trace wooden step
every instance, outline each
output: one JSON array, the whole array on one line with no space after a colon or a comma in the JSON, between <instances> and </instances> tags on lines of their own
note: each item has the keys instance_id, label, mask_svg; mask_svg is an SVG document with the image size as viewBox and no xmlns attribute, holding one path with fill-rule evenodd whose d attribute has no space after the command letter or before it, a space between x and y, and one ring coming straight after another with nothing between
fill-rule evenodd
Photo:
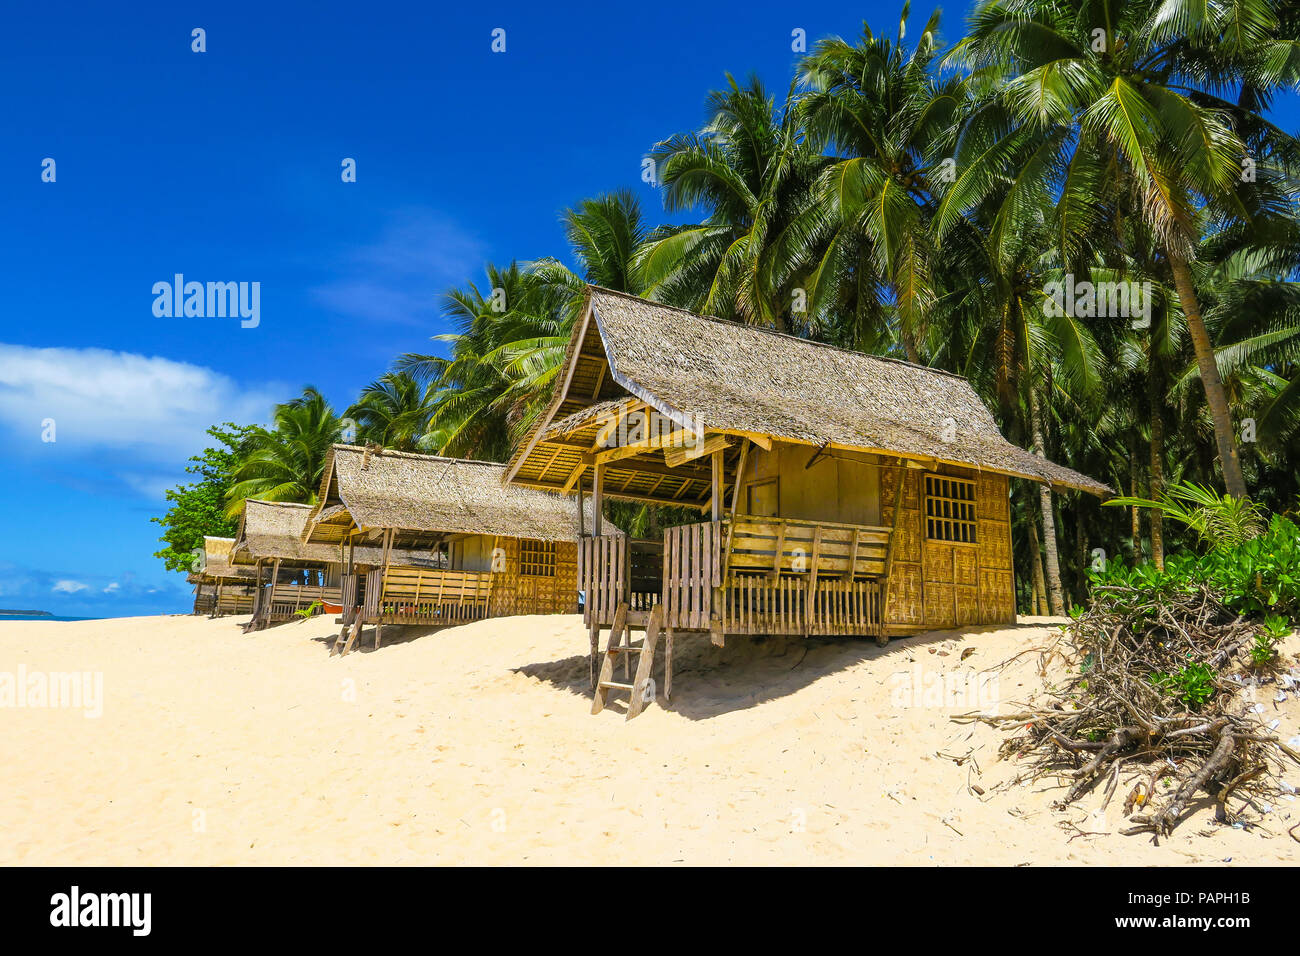
<instances>
[{"instance_id":1,"label":"wooden step","mask_svg":"<svg viewBox=\"0 0 1300 956\"><path fill-rule=\"evenodd\" d=\"M628 630L630 614L626 603L618 606L599 677L596 684L592 713L599 714L606 705L608 692L612 690L626 691L630 694L626 715L629 720L639 714L644 707L651 682L651 673L656 645L663 625L664 613L663 605L656 605L648 612L639 612L647 615L645 640L638 646L625 645L620 642L629 636ZM612 679L616 658L635 651L639 656L635 680L631 682L620 682ZM625 666L629 659L622 656Z\"/></svg>"}]
</instances>

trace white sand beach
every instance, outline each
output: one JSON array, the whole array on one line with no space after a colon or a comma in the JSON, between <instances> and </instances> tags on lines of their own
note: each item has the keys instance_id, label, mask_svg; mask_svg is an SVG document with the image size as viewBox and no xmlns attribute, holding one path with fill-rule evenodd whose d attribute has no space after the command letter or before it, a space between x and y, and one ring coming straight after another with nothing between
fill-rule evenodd
<instances>
[{"instance_id":1,"label":"white sand beach","mask_svg":"<svg viewBox=\"0 0 1300 956\"><path fill-rule=\"evenodd\" d=\"M949 717L972 706L900 706L905 681L997 669L997 692L1005 702L1037 689L1038 647L1058 632L1038 618L1016 627L940 632L876 647L871 641L732 640L720 651L698 637L678 638L672 703L660 699L629 723L620 705L591 716L585 632L577 615L495 619L438 633L390 631L384 647L330 659L333 619L314 619L243 636L239 619L173 616L68 623L0 622L0 673L101 672L103 716L88 719L81 710L21 707L1 709L0 759L8 771L0 796L0 862L7 865L238 864L839 864L1294 864L1300 845L1285 832L1300 821L1300 802L1282 802L1252 830L1215 825L1207 800L1159 847L1144 837L1122 837L1121 793L1104 819L1089 816L1100 795L1064 812L1051 808L1063 789L1044 783L1000 788L1019 768L997 758L999 735L987 726L955 724ZM1300 732L1300 710L1294 698L1275 707L1284 738Z\"/></svg>"}]
</instances>

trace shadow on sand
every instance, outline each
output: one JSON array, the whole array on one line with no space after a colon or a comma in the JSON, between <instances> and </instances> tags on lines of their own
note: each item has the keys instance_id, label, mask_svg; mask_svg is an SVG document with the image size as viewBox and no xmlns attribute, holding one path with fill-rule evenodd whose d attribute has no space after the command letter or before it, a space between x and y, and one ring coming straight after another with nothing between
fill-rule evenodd
<instances>
[{"instance_id":1,"label":"shadow on sand","mask_svg":"<svg viewBox=\"0 0 1300 956\"><path fill-rule=\"evenodd\" d=\"M729 638L724 648L713 647L706 633L678 633L674 644L673 699L667 702L663 695L663 643L657 648L654 670L658 707L695 721L747 709L797 692L822 678L864 662L878 662L872 671L882 681L895 672L898 656L963 636L1012 629L1032 630L1043 625L1026 623L1014 625L988 625L929 632L893 639L882 649L870 638L837 638L785 636ZM514 672L550 685L556 689L590 701L589 657L582 654L553 661L538 662L515 668ZM615 693L605 709L626 713L626 693ZM616 678L622 680L621 668L616 668ZM635 655L630 666L635 670Z\"/></svg>"},{"instance_id":2,"label":"shadow on sand","mask_svg":"<svg viewBox=\"0 0 1300 956\"><path fill-rule=\"evenodd\" d=\"M390 647L409 643L425 636L452 629L447 625L433 626L387 625L383 629L382 641L378 650L382 651ZM376 652L374 627L365 626L348 654L370 654ZM341 624L333 632L312 638L313 642L321 646L327 654L334 645L342 626Z\"/></svg>"}]
</instances>

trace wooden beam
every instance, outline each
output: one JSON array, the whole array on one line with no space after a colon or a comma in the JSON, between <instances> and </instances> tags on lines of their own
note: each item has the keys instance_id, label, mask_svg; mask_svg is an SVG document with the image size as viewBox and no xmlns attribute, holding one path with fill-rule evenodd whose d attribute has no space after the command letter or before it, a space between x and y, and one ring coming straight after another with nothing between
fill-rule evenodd
<instances>
[{"instance_id":1,"label":"wooden beam","mask_svg":"<svg viewBox=\"0 0 1300 956\"><path fill-rule=\"evenodd\" d=\"M772 436L748 431L738 430L724 430L720 433L734 435L745 438L767 451L771 451L773 443Z\"/></svg>"},{"instance_id":2,"label":"wooden beam","mask_svg":"<svg viewBox=\"0 0 1300 956\"><path fill-rule=\"evenodd\" d=\"M711 487L712 519L715 523L720 521L722 517L724 484L723 479L723 449L717 449L712 454L712 478Z\"/></svg>"},{"instance_id":3,"label":"wooden beam","mask_svg":"<svg viewBox=\"0 0 1300 956\"><path fill-rule=\"evenodd\" d=\"M693 447L673 448L664 449L665 462L671 467L679 467L691 461L716 452L722 451L729 447L729 441L727 437L722 435L713 435L701 442L696 442Z\"/></svg>"},{"instance_id":4,"label":"wooden beam","mask_svg":"<svg viewBox=\"0 0 1300 956\"><path fill-rule=\"evenodd\" d=\"M586 462L581 462L571 473L568 477L561 490L563 494L568 494L579 480L587 467Z\"/></svg>"},{"instance_id":5,"label":"wooden beam","mask_svg":"<svg viewBox=\"0 0 1300 956\"><path fill-rule=\"evenodd\" d=\"M602 508L603 504L604 464L599 462L594 465L593 496L594 515L593 522L593 532L594 536L600 536L603 530Z\"/></svg>"},{"instance_id":6,"label":"wooden beam","mask_svg":"<svg viewBox=\"0 0 1300 956\"><path fill-rule=\"evenodd\" d=\"M654 435L632 444L604 449L585 456L584 461L590 464L607 463L636 456L648 451L683 445L688 439L696 436L692 429L677 429L665 435Z\"/></svg>"}]
</instances>

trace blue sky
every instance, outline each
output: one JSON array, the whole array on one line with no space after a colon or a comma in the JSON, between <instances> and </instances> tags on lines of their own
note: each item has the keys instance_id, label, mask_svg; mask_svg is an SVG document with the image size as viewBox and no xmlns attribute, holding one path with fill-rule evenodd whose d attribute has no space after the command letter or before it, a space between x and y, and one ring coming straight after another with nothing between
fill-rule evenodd
<instances>
[{"instance_id":1,"label":"blue sky","mask_svg":"<svg viewBox=\"0 0 1300 956\"><path fill-rule=\"evenodd\" d=\"M9 519L0 542L0 607L41 608L58 614L100 616L187 610L190 589L154 557L165 488L182 479L186 459L205 445L204 428L217 421L264 422L273 404L314 383L341 409L399 353L430 348L429 337L449 330L438 315L437 294L481 275L484 262L567 254L558 215L585 197L625 186L635 189L652 221L665 219L657 193L639 180L641 159L656 140L701 124L706 94L732 74L757 73L780 97L797 61L790 34L855 36L864 18L879 31L895 31L901 3L751 2L739 6L665 0L654 4L509 3L490 4L368 3L256 3L10 4L0 24L0 106L7 148L0 150L0 246L6 304L0 334L0 497ZM260 282L260 325L247 330L234 318L155 317L152 286L179 273L198 281ZM945 34L959 37L966 4L946 7ZM357 182L341 182L343 158L357 161ZM206 30L206 53L190 50L195 27ZM493 29L506 30L506 52L491 52ZM55 160L55 182L42 182L42 161ZM45 419L55 420L55 442L41 441ZM918 30L931 7L917 5L911 25Z\"/></svg>"},{"instance_id":2,"label":"blue sky","mask_svg":"<svg viewBox=\"0 0 1300 956\"><path fill-rule=\"evenodd\" d=\"M315 383L341 408L400 352L429 348L429 337L444 331L435 297L447 288L481 276L483 263L566 254L558 215L584 197L624 186L636 189L653 221L665 218L657 194L639 179L641 158L656 139L700 125L707 91L722 84L724 72L759 74L780 96L796 62L790 32L855 34L862 20L893 30L899 4L747 3L742 10L698 3L616 4L219 3L51 4L9 5L0 32L0 106L7 148L0 152L0 260L4 262L5 312L0 334L0 495L10 519L0 542L0 607L39 608L66 615L106 616L188 610L189 588L155 558L163 489L182 479L185 460L204 446L207 424L266 420L271 405ZM190 280L261 282L260 325L244 330L236 318L155 318L151 288L178 273ZM343 158L357 160L357 182L340 180ZM491 52L492 29L506 30L506 53ZM193 28L206 30L206 53L191 51ZM54 159L55 182L40 178L45 158ZM54 442L41 441L45 419L54 419Z\"/></svg>"}]
</instances>

